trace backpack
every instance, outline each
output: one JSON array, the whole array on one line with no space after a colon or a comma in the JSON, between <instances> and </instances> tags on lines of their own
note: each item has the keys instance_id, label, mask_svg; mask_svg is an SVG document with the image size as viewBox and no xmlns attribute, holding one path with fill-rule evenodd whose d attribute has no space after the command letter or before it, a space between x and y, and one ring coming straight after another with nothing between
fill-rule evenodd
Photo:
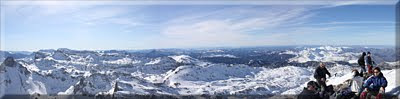
<instances>
[{"instance_id":1,"label":"backpack","mask_svg":"<svg viewBox=\"0 0 400 99\"><path fill-rule=\"evenodd\" d=\"M343 88L345 89L340 89L336 94L336 99L350 99L354 97L355 95L356 94L349 89L351 88Z\"/></svg>"}]
</instances>

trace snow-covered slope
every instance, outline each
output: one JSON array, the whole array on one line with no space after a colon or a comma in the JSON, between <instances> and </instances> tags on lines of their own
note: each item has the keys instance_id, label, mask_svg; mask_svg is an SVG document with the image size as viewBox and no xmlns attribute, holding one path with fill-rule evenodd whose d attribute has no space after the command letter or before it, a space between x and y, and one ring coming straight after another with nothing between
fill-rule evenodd
<instances>
[{"instance_id":1,"label":"snow-covered slope","mask_svg":"<svg viewBox=\"0 0 400 99\"><path fill-rule=\"evenodd\" d=\"M346 52L343 51L343 49L349 48L347 47L337 47L327 46L324 46L320 47L307 47L302 50L295 51L291 50L287 51L281 54L289 54L296 55L296 56L288 60L291 62L295 62L304 63L308 61L319 61L326 62L345 61L351 63L355 63L358 58L359 55L361 55L360 53Z\"/></svg>"},{"instance_id":2,"label":"snow-covered slope","mask_svg":"<svg viewBox=\"0 0 400 99\"><path fill-rule=\"evenodd\" d=\"M0 89L1 87L0 95L9 94L19 95L30 94L38 93L41 94L45 94L47 93L45 87L42 82L33 80L32 75L32 73L25 67L19 63L18 63L11 57L9 57L5 59L5 61L0 66L0 78L1 76L0 83Z\"/></svg>"},{"instance_id":3,"label":"snow-covered slope","mask_svg":"<svg viewBox=\"0 0 400 99\"><path fill-rule=\"evenodd\" d=\"M107 95L114 94L118 96L133 94L195 95L209 94L238 95L260 95L271 94L275 95L290 94L296 94L300 92L308 81L314 80L312 76L315 66L311 65L306 67L298 67L290 65L281 66L274 68L266 66L254 67L244 64L237 64L213 63L205 60L197 59L203 57L222 57L232 59L239 59L247 56L236 56L227 53L230 51L217 51L212 54L201 54L180 53L174 54L158 52L142 53L130 53L123 51L78 51L66 49L60 49L56 50L41 50L23 58L14 59L10 57L5 60L0 67L0 96L12 94L35 94L58 95ZM345 47L335 47L323 46L325 47L307 48L299 50L286 50L281 54L289 54L296 55L289 60L295 62L316 61L350 61L357 58L358 53L348 52L344 51ZM358 68L346 65L338 64L333 64L327 67L334 77L328 79L328 83L333 85L338 84L349 78L351 69ZM386 90L392 93L399 89L394 83L394 70L383 70L384 75L389 79L389 85ZM390 62L386 63L392 65L396 63ZM198 54L197 58L191 56Z\"/></svg>"}]
</instances>

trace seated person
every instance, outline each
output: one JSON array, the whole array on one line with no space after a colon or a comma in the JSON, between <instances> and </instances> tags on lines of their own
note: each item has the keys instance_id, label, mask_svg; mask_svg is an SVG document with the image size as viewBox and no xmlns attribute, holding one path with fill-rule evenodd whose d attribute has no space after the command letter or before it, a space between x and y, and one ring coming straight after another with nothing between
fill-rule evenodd
<instances>
[{"instance_id":1,"label":"seated person","mask_svg":"<svg viewBox=\"0 0 400 99\"><path fill-rule=\"evenodd\" d=\"M318 91L317 90L317 86L318 86L317 82L313 81L309 81L307 84L307 87L299 94L298 99L322 99L319 95Z\"/></svg>"},{"instance_id":2,"label":"seated person","mask_svg":"<svg viewBox=\"0 0 400 99\"><path fill-rule=\"evenodd\" d=\"M365 81L362 88L366 90L361 94L360 99L370 99L372 95L376 97L376 99L383 99L384 91L385 93L385 88L387 85L387 81L386 79L381 72L380 68L379 67L375 67L373 70L373 73L374 75Z\"/></svg>"},{"instance_id":3,"label":"seated person","mask_svg":"<svg viewBox=\"0 0 400 99\"><path fill-rule=\"evenodd\" d=\"M358 70L354 69L353 70L352 72L355 74L353 74L353 78L350 80L352 80L351 85L351 90L352 92L356 92L356 95L359 95L362 91L363 90L362 87L363 78L363 74L359 73Z\"/></svg>"}]
</instances>

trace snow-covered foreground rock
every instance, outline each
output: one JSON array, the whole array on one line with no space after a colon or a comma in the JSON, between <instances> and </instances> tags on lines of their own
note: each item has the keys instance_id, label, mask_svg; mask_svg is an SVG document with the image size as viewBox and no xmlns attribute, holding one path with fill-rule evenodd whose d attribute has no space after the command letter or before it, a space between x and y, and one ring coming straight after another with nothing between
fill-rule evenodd
<instances>
[{"instance_id":1,"label":"snow-covered foreground rock","mask_svg":"<svg viewBox=\"0 0 400 99\"><path fill-rule=\"evenodd\" d=\"M287 65L278 67L261 66L257 67L246 64L236 64L214 63L182 54L172 54L165 52L162 53L153 51L148 53L136 53L132 54L121 51L77 51L65 49L59 49L57 50L42 50L34 53L27 57L15 59L10 57L4 59L0 67L0 96L9 95L28 95L37 94L54 96L57 95L86 95L90 96L115 94L113 95L122 96L135 94L142 95L211 95L294 95L300 93L303 89L308 81L315 79L312 76L317 66L311 64L308 67ZM311 56L316 60L329 62L353 60L356 56L350 53L343 53L340 48L320 47L318 57ZM359 69L359 67L334 63L327 66L333 77L328 78L328 84L337 85L352 77L351 69ZM399 95L399 86L395 84L395 79L399 79L395 73L395 69L382 71L389 83L386 92L392 94ZM235 55L235 57L224 57L231 54L212 52L212 54L203 56L209 58L219 57L217 59L238 59L241 55ZM305 54L295 54L299 51L282 51L282 53L298 55L288 59L289 60L302 62L301 59ZM314 51L310 51L313 55L317 55ZM388 65L396 65L394 61ZM346 55L350 55L348 60Z\"/></svg>"}]
</instances>

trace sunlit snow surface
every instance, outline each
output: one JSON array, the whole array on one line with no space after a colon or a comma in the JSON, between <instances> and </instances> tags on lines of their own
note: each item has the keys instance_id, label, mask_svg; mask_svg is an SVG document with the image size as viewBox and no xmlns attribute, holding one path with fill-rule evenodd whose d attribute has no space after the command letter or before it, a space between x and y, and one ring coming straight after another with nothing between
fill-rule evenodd
<instances>
[{"instance_id":1,"label":"sunlit snow surface","mask_svg":"<svg viewBox=\"0 0 400 99\"><path fill-rule=\"evenodd\" d=\"M254 67L243 64L232 64L214 63L194 58L188 55L172 55L148 57L130 56L124 53L112 52L112 54L104 52L86 51L76 51L63 49L55 51L40 51L25 59L17 59L15 66L8 66L2 65L2 71L0 71L0 95L11 94L37 94L60 95L87 94L155 94L178 95L224 94L229 95L263 95L267 94L282 95L291 95L300 93L303 89L308 81L315 80L312 76L316 66L301 67L295 66L283 66L275 68L263 67ZM358 58L359 53L347 52L343 52L344 47L338 47L322 46L324 47L307 48L303 50L291 51L287 50L282 52L282 54L292 54L296 56L288 60L298 62L300 63L314 60L327 62L340 61L347 61L351 63ZM337 64L326 66L333 76L328 79L328 84L337 85L352 77L351 69L359 69L359 67ZM396 75L394 69L382 71L389 83L386 92L396 92L395 88L399 89L395 84ZM214 53L203 57L217 57L238 58L240 57L228 54L213 54L224 51L219 50L210 52ZM396 65L396 62L386 62L391 65ZM115 87L120 90L114 91Z\"/></svg>"}]
</instances>

